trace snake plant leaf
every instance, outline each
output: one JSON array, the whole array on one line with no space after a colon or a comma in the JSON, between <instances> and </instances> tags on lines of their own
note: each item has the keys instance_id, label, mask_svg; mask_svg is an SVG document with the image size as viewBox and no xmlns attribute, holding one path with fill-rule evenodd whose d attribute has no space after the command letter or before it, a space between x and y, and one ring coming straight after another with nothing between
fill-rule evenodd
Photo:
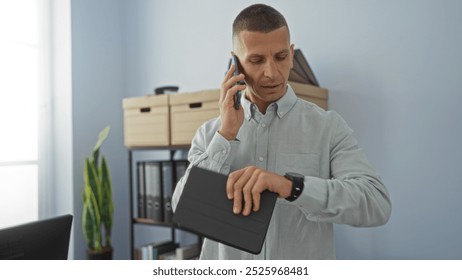
<instances>
[{"instance_id":1,"label":"snake plant leaf","mask_svg":"<svg viewBox=\"0 0 462 280\"><path fill-rule=\"evenodd\" d=\"M99 134L97 140L97 141L93 149L93 151L98 150L107 137L109 133L110 129L110 126L106 126Z\"/></svg>"},{"instance_id":2,"label":"snake plant leaf","mask_svg":"<svg viewBox=\"0 0 462 280\"><path fill-rule=\"evenodd\" d=\"M82 195L83 195L83 204L82 225L82 229L87 246L88 247L93 249L95 237L94 235L95 233L95 220L94 211L93 213L91 208L90 210L89 200L85 194L85 190Z\"/></svg>"},{"instance_id":3,"label":"snake plant leaf","mask_svg":"<svg viewBox=\"0 0 462 280\"><path fill-rule=\"evenodd\" d=\"M92 160L88 158L87 158L85 163L84 178L84 182L85 186L90 186L95 197L96 198L97 204L96 204L99 210L102 206L102 189L101 182Z\"/></svg>"},{"instance_id":4,"label":"snake plant leaf","mask_svg":"<svg viewBox=\"0 0 462 280\"><path fill-rule=\"evenodd\" d=\"M112 195L112 186L108 164L103 155L100 163L100 147L108 136L110 128L108 125L99 133L97 141L93 149L91 157L85 158L84 175L84 190L82 194L83 205L82 228L88 249L100 253L103 249L103 240L104 242L104 247L112 247L111 242L111 231L113 224L113 217L114 209ZM103 237L103 229L104 231L104 240Z\"/></svg>"},{"instance_id":5,"label":"snake plant leaf","mask_svg":"<svg viewBox=\"0 0 462 280\"><path fill-rule=\"evenodd\" d=\"M101 146L105 140L108 136L110 130L110 126L106 126L99 134L97 140L93 149L93 158L95 166L95 168L98 166L99 152Z\"/></svg>"},{"instance_id":6,"label":"snake plant leaf","mask_svg":"<svg viewBox=\"0 0 462 280\"><path fill-rule=\"evenodd\" d=\"M101 176L100 180L102 184L102 206L101 211L102 223L105 230L105 236L106 246L111 246L111 241L110 239L113 222L113 212L114 210L113 206L112 191L112 186L109 169L107 162L105 157L103 155L100 170L100 176Z\"/></svg>"},{"instance_id":7,"label":"snake plant leaf","mask_svg":"<svg viewBox=\"0 0 462 280\"><path fill-rule=\"evenodd\" d=\"M101 222L101 217L98 209L97 204L96 198L90 186L86 184L84 191L84 200L82 220L83 229L84 237L86 241L89 248L98 252L102 252L101 241L101 236L100 232Z\"/></svg>"},{"instance_id":8,"label":"snake plant leaf","mask_svg":"<svg viewBox=\"0 0 462 280\"><path fill-rule=\"evenodd\" d=\"M89 248L97 251L101 251L101 235L100 231L101 225L101 217L100 204L98 200L101 195L101 185L95 169L91 161L88 157L85 162L84 177L84 210L85 212L81 219L83 219L82 223L84 230L84 235L88 236L87 244L89 244Z\"/></svg>"}]
</instances>

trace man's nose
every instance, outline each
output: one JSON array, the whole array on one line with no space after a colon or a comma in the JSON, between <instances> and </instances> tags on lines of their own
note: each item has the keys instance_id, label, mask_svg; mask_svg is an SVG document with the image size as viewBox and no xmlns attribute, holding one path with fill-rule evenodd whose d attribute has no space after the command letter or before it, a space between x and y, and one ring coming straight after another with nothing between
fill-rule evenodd
<instances>
[{"instance_id":1,"label":"man's nose","mask_svg":"<svg viewBox=\"0 0 462 280\"><path fill-rule=\"evenodd\" d=\"M272 79L277 75L278 71L278 66L276 62L272 59L269 59L265 64L264 73L265 77L267 77Z\"/></svg>"}]
</instances>

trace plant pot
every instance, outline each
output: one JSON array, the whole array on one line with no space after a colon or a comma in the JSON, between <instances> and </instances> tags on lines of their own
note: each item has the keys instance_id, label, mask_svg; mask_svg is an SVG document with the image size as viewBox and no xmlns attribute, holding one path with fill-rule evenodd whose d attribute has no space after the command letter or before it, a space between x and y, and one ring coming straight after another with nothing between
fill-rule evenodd
<instances>
[{"instance_id":1,"label":"plant pot","mask_svg":"<svg viewBox=\"0 0 462 280\"><path fill-rule=\"evenodd\" d=\"M96 252L92 250L87 250L87 259L90 260L112 260L113 258L113 248L111 247L103 247L102 252Z\"/></svg>"}]
</instances>

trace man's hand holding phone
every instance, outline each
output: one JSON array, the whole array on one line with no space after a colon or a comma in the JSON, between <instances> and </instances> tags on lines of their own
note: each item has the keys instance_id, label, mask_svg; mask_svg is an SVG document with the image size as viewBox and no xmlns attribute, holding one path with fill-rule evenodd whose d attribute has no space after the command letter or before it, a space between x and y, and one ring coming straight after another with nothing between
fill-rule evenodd
<instances>
[{"instance_id":1,"label":"man's hand holding phone","mask_svg":"<svg viewBox=\"0 0 462 280\"><path fill-rule=\"evenodd\" d=\"M221 85L221 89L219 103L221 119L221 125L219 133L228 140L233 140L235 139L244 119L244 113L241 105L236 108L235 101L235 97L238 91L243 91L246 89L246 85L243 83L245 76L242 74L235 75L235 71L237 66L238 65L232 64L230 68L226 74L223 81Z\"/></svg>"}]
</instances>

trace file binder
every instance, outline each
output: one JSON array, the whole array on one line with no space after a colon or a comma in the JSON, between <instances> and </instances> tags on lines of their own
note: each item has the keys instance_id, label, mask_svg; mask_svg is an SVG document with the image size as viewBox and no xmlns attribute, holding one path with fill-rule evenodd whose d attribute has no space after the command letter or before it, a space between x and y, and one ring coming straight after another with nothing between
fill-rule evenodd
<instances>
[{"instance_id":1,"label":"file binder","mask_svg":"<svg viewBox=\"0 0 462 280\"><path fill-rule=\"evenodd\" d=\"M146 198L146 218L160 223L163 219L162 194L161 185L161 171L160 162L146 162L144 166L145 166L145 176Z\"/></svg>"},{"instance_id":2,"label":"file binder","mask_svg":"<svg viewBox=\"0 0 462 280\"><path fill-rule=\"evenodd\" d=\"M137 214L138 218L146 218L146 207L145 186L145 180L144 163L142 162L138 162L137 165L137 206L138 212Z\"/></svg>"},{"instance_id":3,"label":"file binder","mask_svg":"<svg viewBox=\"0 0 462 280\"><path fill-rule=\"evenodd\" d=\"M185 160L183 162L183 160L181 161L175 161L175 166L176 170L175 175L175 182L174 186L176 186L176 185L179 181L184 175L189 164L189 162Z\"/></svg>"},{"instance_id":4,"label":"file binder","mask_svg":"<svg viewBox=\"0 0 462 280\"><path fill-rule=\"evenodd\" d=\"M171 222L173 214L171 202L173 193L173 162L167 161L163 162L162 163L162 182L163 196L164 218L164 222Z\"/></svg>"}]
</instances>

